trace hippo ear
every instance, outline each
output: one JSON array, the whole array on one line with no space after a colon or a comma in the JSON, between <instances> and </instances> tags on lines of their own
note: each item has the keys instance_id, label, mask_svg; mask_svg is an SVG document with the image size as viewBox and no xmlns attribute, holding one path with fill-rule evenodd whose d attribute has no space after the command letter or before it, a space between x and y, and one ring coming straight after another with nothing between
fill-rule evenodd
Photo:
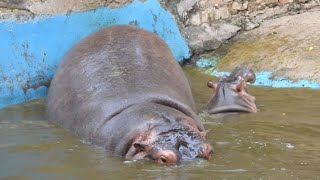
<instances>
[{"instance_id":1,"label":"hippo ear","mask_svg":"<svg viewBox=\"0 0 320 180\"><path fill-rule=\"evenodd\" d=\"M149 145L145 144L140 142L141 143L134 143L133 145L136 150L136 151L140 152L147 151L149 149Z\"/></svg>"},{"instance_id":2,"label":"hippo ear","mask_svg":"<svg viewBox=\"0 0 320 180\"><path fill-rule=\"evenodd\" d=\"M250 71L248 73L244 74L244 79L246 82L250 82L251 84L255 82L256 80L256 76L253 70L251 68L247 71Z\"/></svg>"}]
</instances>

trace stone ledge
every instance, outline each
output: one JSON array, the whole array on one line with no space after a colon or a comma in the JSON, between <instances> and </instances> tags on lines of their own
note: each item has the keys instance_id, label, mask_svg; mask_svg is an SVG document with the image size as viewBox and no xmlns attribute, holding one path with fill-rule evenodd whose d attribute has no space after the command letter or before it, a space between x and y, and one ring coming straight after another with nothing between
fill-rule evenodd
<instances>
[{"instance_id":1,"label":"stone ledge","mask_svg":"<svg viewBox=\"0 0 320 180\"><path fill-rule=\"evenodd\" d=\"M209 57L220 55L215 71L231 71L237 64L246 64L250 66L258 72L271 72L275 78L280 77L289 81L297 82L303 80L314 82L320 84L320 63L319 59L320 55L320 33L319 29L320 25L320 11L313 12L307 12L290 16L285 16L275 19L270 19L263 22L260 27L250 31L239 33L236 37L223 47L207 55Z\"/></svg>"}]
</instances>

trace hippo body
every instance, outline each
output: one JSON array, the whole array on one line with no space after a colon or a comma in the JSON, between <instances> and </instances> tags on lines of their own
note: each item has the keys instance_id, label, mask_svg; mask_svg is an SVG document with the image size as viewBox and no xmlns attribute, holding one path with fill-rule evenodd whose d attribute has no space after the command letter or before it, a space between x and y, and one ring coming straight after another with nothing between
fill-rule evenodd
<instances>
[{"instance_id":1,"label":"hippo body","mask_svg":"<svg viewBox=\"0 0 320 180\"><path fill-rule=\"evenodd\" d=\"M46 109L49 120L64 128L68 129L80 137L96 145L104 148L113 154L135 159L149 159L164 163L176 163L181 160L198 158L209 159L212 152L211 146L207 143L203 125L195 113L195 107L189 84L180 66L176 61L164 41L152 33L132 26L111 26L95 33L77 43L63 58L50 85Z\"/></svg>"},{"instance_id":2,"label":"hippo body","mask_svg":"<svg viewBox=\"0 0 320 180\"><path fill-rule=\"evenodd\" d=\"M249 94L247 86L246 87L247 82L254 83L256 79L256 75L252 69L246 66L242 65L238 65L230 74L229 76L224 76L220 77L218 82L214 82L210 80L207 82L208 87L213 89L213 94L211 97L207 106L209 114L237 112L242 112L253 113L257 112L257 108L255 102L255 98Z\"/></svg>"}]
</instances>

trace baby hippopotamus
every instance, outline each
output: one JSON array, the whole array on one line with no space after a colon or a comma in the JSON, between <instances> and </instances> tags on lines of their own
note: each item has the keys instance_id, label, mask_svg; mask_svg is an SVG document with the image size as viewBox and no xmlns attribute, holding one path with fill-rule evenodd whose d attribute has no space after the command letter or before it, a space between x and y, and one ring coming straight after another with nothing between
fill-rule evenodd
<instances>
[{"instance_id":1,"label":"baby hippopotamus","mask_svg":"<svg viewBox=\"0 0 320 180\"><path fill-rule=\"evenodd\" d=\"M208 87L213 89L213 94L207 106L209 114L224 113L229 112L244 112L253 113L257 112L257 108L255 102L255 97L251 96L248 91L246 84L247 82L254 83L256 78L254 71L250 68L246 66L242 65L238 65L231 73L229 76L224 76L220 77L218 82L214 83L213 81L209 80L207 84Z\"/></svg>"},{"instance_id":2,"label":"baby hippopotamus","mask_svg":"<svg viewBox=\"0 0 320 180\"><path fill-rule=\"evenodd\" d=\"M108 152L131 159L145 159L167 164L176 164L183 160L210 159L213 150L206 138L205 130L201 121L195 113L195 106L188 81L179 65L175 60L165 42L153 33L136 27L124 25L117 25L108 27L96 32L77 43L72 49L67 52L59 66L50 85L46 110L49 121L69 130L78 136L98 146L105 148Z\"/></svg>"}]
</instances>

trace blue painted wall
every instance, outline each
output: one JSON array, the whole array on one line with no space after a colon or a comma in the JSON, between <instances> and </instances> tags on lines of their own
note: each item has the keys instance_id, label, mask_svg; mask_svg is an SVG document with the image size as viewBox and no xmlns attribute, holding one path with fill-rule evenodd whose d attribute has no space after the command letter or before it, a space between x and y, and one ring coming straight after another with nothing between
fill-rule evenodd
<instances>
[{"instance_id":1,"label":"blue painted wall","mask_svg":"<svg viewBox=\"0 0 320 180\"><path fill-rule=\"evenodd\" d=\"M19 22L12 20L0 20L0 108L13 104L24 102L35 98L47 96L47 88L58 64L67 50L78 41L89 34L109 25L118 24L130 24L135 25L147 30L154 32L164 39L173 53L178 62L191 56L187 44L181 35L173 16L161 7L157 0L148 0L144 2L137 1L117 9L100 8L95 10L65 15L43 16L24 22Z\"/></svg>"}]
</instances>

